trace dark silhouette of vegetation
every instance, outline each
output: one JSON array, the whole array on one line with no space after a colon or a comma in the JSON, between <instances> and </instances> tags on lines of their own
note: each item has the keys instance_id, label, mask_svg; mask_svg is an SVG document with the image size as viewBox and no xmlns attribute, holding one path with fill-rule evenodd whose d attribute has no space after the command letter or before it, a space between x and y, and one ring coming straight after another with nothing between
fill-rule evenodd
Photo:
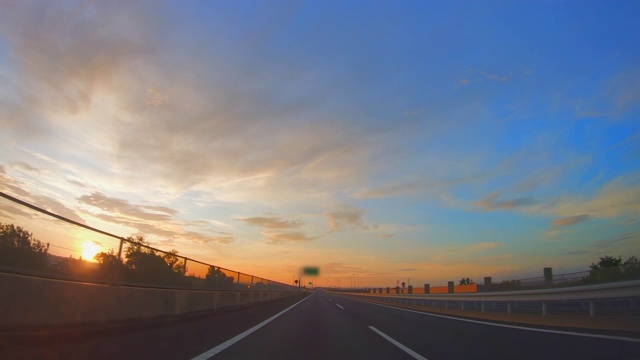
<instances>
[{"instance_id":1,"label":"dark silhouette of vegetation","mask_svg":"<svg viewBox=\"0 0 640 360\"><path fill-rule=\"evenodd\" d=\"M47 253L50 246L34 238L31 233L18 226L11 224L0 224L0 266L17 267L33 270L41 271L47 269Z\"/></svg>"},{"instance_id":2,"label":"dark silhouette of vegetation","mask_svg":"<svg viewBox=\"0 0 640 360\"><path fill-rule=\"evenodd\" d=\"M623 267L625 275L629 278L634 279L640 278L640 260L635 256L631 256L623 263Z\"/></svg>"},{"instance_id":3,"label":"dark silhouette of vegetation","mask_svg":"<svg viewBox=\"0 0 640 360\"><path fill-rule=\"evenodd\" d=\"M122 281L158 285L164 285L179 286L184 285L184 274L186 270L184 261L177 256L178 252L174 249L167 253L161 253L150 247L148 242L141 236L127 238L127 247L125 251L125 259L124 263L113 251L98 253L94 258L99 264L99 274L102 279L114 281Z\"/></svg>"},{"instance_id":4,"label":"dark silhouette of vegetation","mask_svg":"<svg viewBox=\"0 0 640 360\"><path fill-rule=\"evenodd\" d=\"M592 263L590 266L589 277L585 280L588 282L606 282L623 280L628 279L634 279L640 277L640 262L636 256L632 256L627 259L624 262L620 256L616 257L607 255L600 257L598 263Z\"/></svg>"},{"instance_id":5,"label":"dark silhouette of vegetation","mask_svg":"<svg viewBox=\"0 0 640 360\"><path fill-rule=\"evenodd\" d=\"M97 268L97 264L92 262L81 259L75 259L70 257L63 260L53 264L49 265L49 271L53 273L67 277L78 278L93 277L96 272Z\"/></svg>"},{"instance_id":6,"label":"dark silhouette of vegetation","mask_svg":"<svg viewBox=\"0 0 640 360\"><path fill-rule=\"evenodd\" d=\"M138 284L195 289L225 290L254 288L264 290L282 289L283 284L271 282L265 279L255 278L256 284L236 284L237 276L227 275L235 273L211 266L204 278L193 274L187 275L186 259L178 255L178 251L174 250L167 252L154 249L142 236L131 237L124 239L126 246L122 258L112 249L107 252L101 252L95 255L94 262L71 257L63 258L48 254L49 245L34 238L32 234L17 225L0 223L0 265L9 268L46 272L61 278L84 281L118 282ZM60 260L49 265L56 258Z\"/></svg>"},{"instance_id":7,"label":"dark silhouette of vegetation","mask_svg":"<svg viewBox=\"0 0 640 360\"><path fill-rule=\"evenodd\" d=\"M218 289L229 289L233 286L234 278L226 275L223 271L218 268L211 266L209 268L205 278L206 280L207 287Z\"/></svg>"},{"instance_id":8,"label":"dark silhouette of vegetation","mask_svg":"<svg viewBox=\"0 0 640 360\"><path fill-rule=\"evenodd\" d=\"M468 277L467 278L463 278L460 280L459 281L459 285L470 285L476 283L473 280Z\"/></svg>"}]
</instances>

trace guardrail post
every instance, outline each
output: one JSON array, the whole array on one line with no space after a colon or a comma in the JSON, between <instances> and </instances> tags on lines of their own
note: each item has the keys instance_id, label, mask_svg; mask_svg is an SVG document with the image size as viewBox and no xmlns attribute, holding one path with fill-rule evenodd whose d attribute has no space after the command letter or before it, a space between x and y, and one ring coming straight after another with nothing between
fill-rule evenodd
<instances>
[{"instance_id":1,"label":"guardrail post","mask_svg":"<svg viewBox=\"0 0 640 360\"><path fill-rule=\"evenodd\" d=\"M594 317L596 313L595 304L596 303L592 300L590 300L589 303L589 313L591 317Z\"/></svg>"},{"instance_id":2,"label":"guardrail post","mask_svg":"<svg viewBox=\"0 0 640 360\"><path fill-rule=\"evenodd\" d=\"M508 302L507 305L507 314L511 314L512 312L512 303Z\"/></svg>"},{"instance_id":3,"label":"guardrail post","mask_svg":"<svg viewBox=\"0 0 640 360\"><path fill-rule=\"evenodd\" d=\"M547 304L546 302L542 302L542 315L545 316L546 316L548 311Z\"/></svg>"},{"instance_id":4,"label":"guardrail post","mask_svg":"<svg viewBox=\"0 0 640 360\"><path fill-rule=\"evenodd\" d=\"M481 312L485 312L485 302L483 302L485 301L481 302Z\"/></svg>"},{"instance_id":5,"label":"guardrail post","mask_svg":"<svg viewBox=\"0 0 640 360\"><path fill-rule=\"evenodd\" d=\"M461 306L461 310L464 310L464 301L462 301L460 302Z\"/></svg>"}]
</instances>

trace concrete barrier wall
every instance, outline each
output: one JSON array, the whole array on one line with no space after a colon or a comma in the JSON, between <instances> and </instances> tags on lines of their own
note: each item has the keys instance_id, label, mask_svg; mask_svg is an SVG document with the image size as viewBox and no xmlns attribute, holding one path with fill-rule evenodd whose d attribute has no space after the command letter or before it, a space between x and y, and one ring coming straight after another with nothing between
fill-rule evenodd
<instances>
[{"instance_id":1,"label":"concrete barrier wall","mask_svg":"<svg viewBox=\"0 0 640 360\"><path fill-rule=\"evenodd\" d=\"M263 291L210 291L159 289L83 283L41 278L4 273L0 273L0 327L12 327L42 325L66 325L149 319L167 316L174 316L203 311L219 309L278 299L295 295L296 291L267 292Z\"/></svg>"}]
</instances>

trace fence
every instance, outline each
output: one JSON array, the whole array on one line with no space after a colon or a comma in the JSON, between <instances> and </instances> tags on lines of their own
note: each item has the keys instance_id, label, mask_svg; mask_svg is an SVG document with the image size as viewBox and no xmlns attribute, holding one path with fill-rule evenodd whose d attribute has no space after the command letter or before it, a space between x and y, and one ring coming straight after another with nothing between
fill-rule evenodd
<instances>
[{"instance_id":1,"label":"fence","mask_svg":"<svg viewBox=\"0 0 640 360\"><path fill-rule=\"evenodd\" d=\"M464 310L475 310L481 312L526 313L543 315L556 314L581 314L590 316L612 314L637 316L640 312L640 280L632 280L623 282L591 285L577 288L530 290L505 293L483 293L432 295L420 295L414 296L390 293L381 295L365 294L352 294L349 296L360 297L362 300L384 302L391 304L417 306L421 307Z\"/></svg>"},{"instance_id":2,"label":"fence","mask_svg":"<svg viewBox=\"0 0 640 360\"><path fill-rule=\"evenodd\" d=\"M531 290L538 289L560 288L564 287L605 283L636 279L640 279L640 269L637 264L630 264L604 268L598 268L582 271L555 275L549 274L546 278L545 276L511 280L498 283L481 284L477 287L479 292L501 291L527 289Z\"/></svg>"},{"instance_id":3,"label":"fence","mask_svg":"<svg viewBox=\"0 0 640 360\"><path fill-rule=\"evenodd\" d=\"M140 238L127 238L99 229L87 225L41 208L4 193L0 192L0 223L11 222L2 225L0 240L0 270L7 272L15 272L71 280L168 288L212 290L256 290L275 291L292 290L293 286L252 275L220 267L184 256L178 255L178 251L165 251L151 246ZM50 242L45 243L35 239L44 234ZM87 261L92 259L96 254L99 262ZM33 234L38 236L31 236L31 228L34 228Z\"/></svg>"}]
</instances>

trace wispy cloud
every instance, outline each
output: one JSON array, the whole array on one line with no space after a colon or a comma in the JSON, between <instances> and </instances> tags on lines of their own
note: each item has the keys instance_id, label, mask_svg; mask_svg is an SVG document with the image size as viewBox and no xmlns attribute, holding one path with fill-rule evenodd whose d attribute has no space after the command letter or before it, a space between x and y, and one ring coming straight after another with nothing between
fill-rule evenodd
<instances>
[{"instance_id":1,"label":"wispy cloud","mask_svg":"<svg viewBox=\"0 0 640 360\"><path fill-rule=\"evenodd\" d=\"M557 219L553 221L553 226L556 227L562 227L574 225L585 221L589 220L589 215L583 214L584 215L580 215L563 218Z\"/></svg>"},{"instance_id":2,"label":"wispy cloud","mask_svg":"<svg viewBox=\"0 0 640 360\"><path fill-rule=\"evenodd\" d=\"M360 189L354 192L353 196L358 199L363 199L384 198L402 196L409 196L419 194L439 192L443 188L458 186L478 180L478 176L461 176L448 179L418 180L399 182L389 184L377 187L372 187Z\"/></svg>"},{"instance_id":3,"label":"wispy cloud","mask_svg":"<svg viewBox=\"0 0 640 360\"><path fill-rule=\"evenodd\" d=\"M457 81L457 86L462 87L466 86L472 83L481 83L486 81L509 82L512 78L511 73L506 74L502 74L494 73L483 70L473 69L469 69L464 77L459 78ZM526 72L525 75L529 75Z\"/></svg>"},{"instance_id":4,"label":"wispy cloud","mask_svg":"<svg viewBox=\"0 0 640 360\"><path fill-rule=\"evenodd\" d=\"M489 80L493 81L506 82L512 79L510 75L501 75L493 73L490 73L486 71L481 71L482 76L486 79Z\"/></svg>"},{"instance_id":5,"label":"wispy cloud","mask_svg":"<svg viewBox=\"0 0 640 360\"><path fill-rule=\"evenodd\" d=\"M497 242L483 242L481 243L475 243L468 246L469 250L474 251L482 251L496 248L501 244Z\"/></svg>"},{"instance_id":6,"label":"wispy cloud","mask_svg":"<svg viewBox=\"0 0 640 360\"><path fill-rule=\"evenodd\" d=\"M303 224L303 222L296 220L283 220L279 217L251 217L249 218L242 218L236 219L250 226L254 226L268 229L262 232L262 235L266 236L267 243L273 245L279 245L289 243L298 243L311 242L318 237L312 237L301 231L292 231L290 230L300 229Z\"/></svg>"},{"instance_id":7,"label":"wispy cloud","mask_svg":"<svg viewBox=\"0 0 640 360\"><path fill-rule=\"evenodd\" d=\"M326 213L326 216L332 230L359 229L369 230L371 227L365 224L364 219L365 210L348 204L337 205L333 210Z\"/></svg>"},{"instance_id":8,"label":"wispy cloud","mask_svg":"<svg viewBox=\"0 0 640 360\"><path fill-rule=\"evenodd\" d=\"M636 240L640 239L639 234L635 233L627 233L611 237L602 239L593 244L592 247L601 249L602 248L606 248L618 243L625 242L631 240Z\"/></svg>"},{"instance_id":9,"label":"wispy cloud","mask_svg":"<svg viewBox=\"0 0 640 360\"><path fill-rule=\"evenodd\" d=\"M575 196L572 197L568 196L527 208L527 210L536 213L549 214L569 219L568 222L578 214L582 214L574 220L585 220L595 218L613 218L623 216L628 216L635 217L640 215L640 185L636 184L633 177L629 178L621 178L610 181L591 197Z\"/></svg>"},{"instance_id":10,"label":"wispy cloud","mask_svg":"<svg viewBox=\"0 0 640 360\"><path fill-rule=\"evenodd\" d=\"M261 233L267 237L267 243L274 245L279 245L287 243L299 243L310 242L317 238L315 237L309 237L304 233L300 231L283 231L270 230Z\"/></svg>"},{"instance_id":11,"label":"wispy cloud","mask_svg":"<svg viewBox=\"0 0 640 360\"><path fill-rule=\"evenodd\" d=\"M460 86L465 86L469 84L470 83L470 79L468 78L462 78L457 81L457 84Z\"/></svg>"},{"instance_id":12,"label":"wispy cloud","mask_svg":"<svg viewBox=\"0 0 640 360\"><path fill-rule=\"evenodd\" d=\"M589 251L585 250L576 250L574 251L569 251L564 253L564 255L573 256L579 256L589 254Z\"/></svg>"},{"instance_id":13,"label":"wispy cloud","mask_svg":"<svg viewBox=\"0 0 640 360\"><path fill-rule=\"evenodd\" d=\"M171 221L177 213L177 211L166 207L154 206L146 206L134 205L123 199L113 198L107 196L99 192L94 192L89 195L83 195L77 199L79 202L96 207L102 210L127 217L148 221Z\"/></svg>"},{"instance_id":14,"label":"wispy cloud","mask_svg":"<svg viewBox=\"0 0 640 360\"><path fill-rule=\"evenodd\" d=\"M475 202L474 205L488 211L501 210L508 210L520 207L532 205L536 203L534 199L530 197L524 197L512 199L504 200L497 200L500 196L500 192L495 192L482 199Z\"/></svg>"},{"instance_id":15,"label":"wispy cloud","mask_svg":"<svg viewBox=\"0 0 640 360\"><path fill-rule=\"evenodd\" d=\"M213 242L223 244L230 244L235 240L231 233L205 230L202 225L203 232L187 230L187 227L197 226L196 222L183 221L177 218L178 212L171 208L163 206L152 206L131 204L128 200L110 197L100 192L94 192L88 195L84 195L77 198L80 203L94 207L101 210L98 214L91 211L86 212L86 216L93 216L104 221L135 229L142 235L154 235L168 240L179 239L201 243L208 243Z\"/></svg>"},{"instance_id":16,"label":"wispy cloud","mask_svg":"<svg viewBox=\"0 0 640 360\"><path fill-rule=\"evenodd\" d=\"M41 169L36 168L24 162L16 162L9 165L24 171L33 173L37 174L41 172Z\"/></svg>"},{"instance_id":17,"label":"wispy cloud","mask_svg":"<svg viewBox=\"0 0 640 360\"><path fill-rule=\"evenodd\" d=\"M217 232L213 234L205 234L191 231L187 231L176 235L185 240L198 242L206 244L212 242L223 244L230 244L234 242L234 238L232 234L224 232Z\"/></svg>"},{"instance_id":18,"label":"wispy cloud","mask_svg":"<svg viewBox=\"0 0 640 360\"><path fill-rule=\"evenodd\" d=\"M270 229L299 229L303 223L300 221L295 220L289 221L283 220L278 217L253 217L249 218L242 218L237 220L241 221L248 225L267 228Z\"/></svg>"},{"instance_id":19,"label":"wispy cloud","mask_svg":"<svg viewBox=\"0 0 640 360\"><path fill-rule=\"evenodd\" d=\"M80 223L85 223L85 221L76 211L66 204L59 200L51 196L37 194L33 194L28 191L24 190L25 184L22 182L11 177L6 171L4 166L0 165L0 191L6 192L10 195L15 196L36 206L65 217ZM38 172L38 169L33 168L29 171ZM14 214L18 214L15 210Z\"/></svg>"}]
</instances>

